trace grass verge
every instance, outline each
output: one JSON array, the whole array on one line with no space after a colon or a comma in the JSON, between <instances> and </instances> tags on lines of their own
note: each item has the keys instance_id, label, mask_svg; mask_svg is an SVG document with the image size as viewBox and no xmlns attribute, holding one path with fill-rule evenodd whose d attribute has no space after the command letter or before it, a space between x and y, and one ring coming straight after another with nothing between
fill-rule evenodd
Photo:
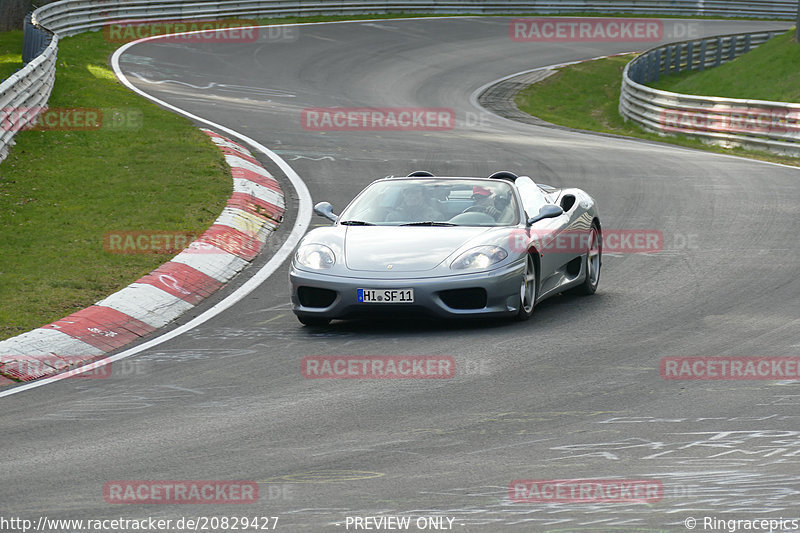
<instances>
[{"instance_id":1,"label":"grass verge","mask_svg":"<svg viewBox=\"0 0 800 533\"><path fill-rule=\"evenodd\" d=\"M718 67L699 72L687 72L676 75L671 75L651 84L655 88L668 91L690 94L787 102L800 102L800 47L794 38L794 29L784 34L777 36L747 53Z\"/></svg>"},{"instance_id":2,"label":"grass verge","mask_svg":"<svg viewBox=\"0 0 800 533\"><path fill-rule=\"evenodd\" d=\"M706 144L699 140L682 136L663 136L648 132L632 122L625 122L618 109L622 72L625 66L634 56L629 55L590 61L560 68L556 74L517 93L514 101L520 110L551 123L578 129L629 136L715 152L792 165L800 167L800 160L767 152L746 150L738 148L728 149Z\"/></svg>"},{"instance_id":3,"label":"grass verge","mask_svg":"<svg viewBox=\"0 0 800 533\"><path fill-rule=\"evenodd\" d=\"M23 66L22 61L22 52L23 32L19 30L14 31L0 32L0 82L3 81Z\"/></svg>"},{"instance_id":4,"label":"grass verge","mask_svg":"<svg viewBox=\"0 0 800 533\"><path fill-rule=\"evenodd\" d=\"M107 57L119 45L106 42L101 33L88 33L60 40L56 82L49 102L50 108L65 111L66 121L49 130L20 132L8 158L0 166L0 338L7 338L58 319L91 304L120 289L168 260L173 254L120 255L104 250L104 234L109 231L151 230L202 232L218 217L233 187L224 157L208 139L187 120L151 104L120 85L107 65ZM112 123L105 119L99 129L81 130L81 111L91 114L99 109L112 110L125 120Z\"/></svg>"}]
</instances>

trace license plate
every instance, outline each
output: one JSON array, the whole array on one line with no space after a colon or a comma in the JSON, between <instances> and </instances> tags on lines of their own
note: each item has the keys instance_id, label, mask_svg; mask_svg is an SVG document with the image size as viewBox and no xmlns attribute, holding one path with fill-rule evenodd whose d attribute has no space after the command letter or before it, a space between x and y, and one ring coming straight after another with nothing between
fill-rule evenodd
<instances>
[{"instance_id":1,"label":"license plate","mask_svg":"<svg viewBox=\"0 0 800 533\"><path fill-rule=\"evenodd\" d=\"M363 303L414 303L414 289L357 289L357 294L358 302Z\"/></svg>"}]
</instances>

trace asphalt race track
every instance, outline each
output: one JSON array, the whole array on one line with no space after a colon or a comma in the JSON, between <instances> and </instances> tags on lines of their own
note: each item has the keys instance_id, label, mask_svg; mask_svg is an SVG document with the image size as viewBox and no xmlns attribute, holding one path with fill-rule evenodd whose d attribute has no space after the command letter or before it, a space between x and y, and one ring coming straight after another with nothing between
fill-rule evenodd
<instances>
[{"instance_id":1,"label":"asphalt race track","mask_svg":"<svg viewBox=\"0 0 800 533\"><path fill-rule=\"evenodd\" d=\"M437 323L428 321L336 321L322 330L302 327L289 310L286 264L244 300L198 328L116 364L111 378L67 379L0 399L0 506L4 517L79 519L278 516L281 531L355 531L353 517L412 516L412 532L418 517L449 517L454 531L687 531L685 519L716 519L799 518L800 380L682 381L661 379L659 361L668 356L800 356L798 261L800 254L800 170L658 144L515 123L480 110L471 103L472 92L493 80L534 67L647 48L653 43L513 42L508 35L509 18L486 18L398 20L302 26L289 36L252 43L142 43L122 55L121 68L137 87L173 105L247 135L278 153L306 182L314 201L330 200L337 212L365 185L376 178L423 169L442 175L483 175L506 169L552 185L582 187L597 199L604 229L661 231L664 249L653 253L606 253L598 293L592 297L558 296L541 304L530 322ZM458 371L452 379L368 380L305 379L300 372L301 358L312 355L452 355ZM122 480L247 480L259 483L258 502L250 504L114 504L103 498L107 482ZM458 125L449 131L308 131L301 126L301 110L322 107L453 108ZM664 493L650 502L512 502L508 492L512 480L593 479L658 480ZM705 35L788 27L787 23L692 21L693 31ZM258 154L284 186L289 214L276 240L288 238L298 197L270 159Z\"/></svg>"}]
</instances>

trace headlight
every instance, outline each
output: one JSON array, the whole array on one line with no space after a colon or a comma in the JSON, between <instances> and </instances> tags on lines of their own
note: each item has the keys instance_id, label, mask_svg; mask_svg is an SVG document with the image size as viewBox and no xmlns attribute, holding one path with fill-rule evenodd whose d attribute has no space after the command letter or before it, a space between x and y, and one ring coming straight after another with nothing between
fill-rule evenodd
<instances>
[{"instance_id":1,"label":"headlight","mask_svg":"<svg viewBox=\"0 0 800 533\"><path fill-rule=\"evenodd\" d=\"M326 246L319 244L310 244L299 247L295 255L295 260L301 265L314 270L323 270L330 269L335 263L335 257L331 249Z\"/></svg>"},{"instance_id":2,"label":"headlight","mask_svg":"<svg viewBox=\"0 0 800 533\"><path fill-rule=\"evenodd\" d=\"M500 247L496 246L483 246L471 249L463 253L451 264L451 268L457 270L463 270L467 269L478 270L485 269L505 259L508 255L507 251Z\"/></svg>"}]
</instances>

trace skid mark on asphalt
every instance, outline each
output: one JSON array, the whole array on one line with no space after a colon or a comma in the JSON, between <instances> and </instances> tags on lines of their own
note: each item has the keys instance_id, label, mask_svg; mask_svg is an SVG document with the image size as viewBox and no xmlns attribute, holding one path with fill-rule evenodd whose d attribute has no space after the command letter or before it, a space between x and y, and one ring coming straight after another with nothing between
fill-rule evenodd
<instances>
[{"instance_id":1,"label":"skid mark on asphalt","mask_svg":"<svg viewBox=\"0 0 800 533\"><path fill-rule=\"evenodd\" d=\"M793 395L782 395L774 396L772 400L762 403L754 404L760 406L789 406L800 405L800 395Z\"/></svg>"},{"instance_id":2,"label":"skid mark on asphalt","mask_svg":"<svg viewBox=\"0 0 800 533\"><path fill-rule=\"evenodd\" d=\"M138 72L130 72L130 76L143 83L155 85L169 84L173 84L198 90L199 91L207 91L210 89L216 89L221 92L229 92L234 93L241 97L242 95L259 96L264 96L272 98L296 98L295 94L280 90L249 86L213 82L209 82L205 85L195 84L183 81L171 79L165 79L159 80L147 77L145 74Z\"/></svg>"},{"instance_id":3,"label":"skid mark on asphalt","mask_svg":"<svg viewBox=\"0 0 800 533\"><path fill-rule=\"evenodd\" d=\"M260 315L272 311L288 311L291 309L291 305L288 301L287 303L280 304L266 308L257 309L240 313L239 316Z\"/></svg>"},{"instance_id":4,"label":"skid mark on asphalt","mask_svg":"<svg viewBox=\"0 0 800 533\"><path fill-rule=\"evenodd\" d=\"M253 398L244 396L234 396L230 397L210 399L206 401L194 402L191 409L186 411L183 416L190 418L194 418L207 419L211 421L218 421L220 417L229 416L233 413L246 412L252 410L253 406Z\"/></svg>"},{"instance_id":5,"label":"skid mark on asphalt","mask_svg":"<svg viewBox=\"0 0 800 533\"><path fill-rule=\"evenodd\" d=\"M269 478L265 480L256 481L256 483L288 483L307 484L328 483L369 479L382 477L386 474L380 472L353 470L338 470L324 469L322 470L311 470L297 473L293 473Z\"/></svg>"},{"instance_id":6,"label":"skid mark on asphalt","mask_svg":"<svg viewBox=\"0 0 800 533\"><path fill-rule=\"evenodd\" d=\"M143 361L162 362L195 361L211 359L218 359L245 356L249 356L258 353L258 350L251 348L199 348L195 349L165 349L150 351L137 357L137 359Z\"/></svg>"},{"instance_id":7,"label":"skid mark on asphalt","mask_svg":"<svg viewBox=\"0 0 800 533\"><path fill-rule=\"evenodd\" d=\"M127 413L143 411L164 404L169 404L184 400L188 400L194 403L198 396L217 394L222 390L225 394L230 390L236 390L234 386L219 386L203 391L182 388L172 385L144 387L138 385L134 386L126 382L108 388L108 393L98 395L96 390L88 386L82 391L87 397L62 403L56 410L37 416L35 420L86 421L118 419L121 413Z\"/></svg>"},{"instance_id":8,"label":"skid mark on asphalt","mask_svg":"<svg viewBox=\"0 0 800 533\"><path fill-rule=\"evenodd\" d=\"M317 161L327 160L332 161L337 161L333 156L329 156L311 157L300 155L294 155L289 161L294 161L302 159Z\"/></svg>"},{"instance_id":9,"label":"skid mark on asphalt","mask_svg":"<svg viewBox=\"0 0 800 533\"><path fill-rule=\"evenodd\" d=\"M283 313L281 313L272 318L269 319L262 322L256 323L257 326L264 325L284 317L287 315Z\"/></svg>"},{"instance_id":10,"label":"skid mark on asphalt","mask_svg":"<svg viewBox=\"0 0 800 533\"><path fill-rule=\"evenodd\" d=\"M310 341L336 338L353 337L355 333L331 331L309 331L297 325L296 321L292 320L291 326L283 329L275 329L281 326L281 322L277 322L271 327L249 327L245 328L225 327L209 328L205 330L194 330L185 336L198 340L216 340L220 339L233 340L252 340L257 341L265 339L297 340Z\"/></svg>"},{"instance_id":11,"label":"skid mark on asphalt","mask_svg":"<svg viewBox=\"0 0 800 533\"><path fill-rule=\"evenodd\" d=\"M596 423L624 427L626 438L577 444L558 444L544 432L543 439L519 441L526 454L540 460L522 462L517 476L530 479L621 478L620 464L624 465L624 477L630 479L658 479L664 487L661 501L649 505L635 502L526 504L512 503L508 497L508 486L483 483L472 486L419 490L419 496L392 497L393 507L379 512L399 516L415 516L421 514L417 505L432 501L445 501L425 512L457 517L457 522L468 526L517 525L544 531L557 524L571 527L652 525L654 512L663 518L663 526L681 526L683 518L700 513L759 513L784 513L796 510L798 491L794 472L800 459L800 432L780 429L769 430L707 429L709 424L772 423L783 426L797 415L766 414L762 416L702 418L612 417L604 416ZM535 420L537 413L498 413L482 417L484 421L503 420L513 422ZM630 428L652 427L653 423L665 428L659 441L637 436ZM376 508L354 505L343 513L347 516L376 516ZM669 431L670 426L684 428L686 423L697 423L704 431ZM597 472L605 463L608 475L586 476L585 472ZM432 468L430 484L441 482ZM769 472L767 468L774 465L785 472ZM434 439L442 434L423 428ZM372 496L380 499L381 492L373 491ZM557 413L550 413L541 418L552 418ZM564 442L564 434L558 434L558 440ZM578 457L584 464L573 464Z\"/></svg>"}]
</instances>

